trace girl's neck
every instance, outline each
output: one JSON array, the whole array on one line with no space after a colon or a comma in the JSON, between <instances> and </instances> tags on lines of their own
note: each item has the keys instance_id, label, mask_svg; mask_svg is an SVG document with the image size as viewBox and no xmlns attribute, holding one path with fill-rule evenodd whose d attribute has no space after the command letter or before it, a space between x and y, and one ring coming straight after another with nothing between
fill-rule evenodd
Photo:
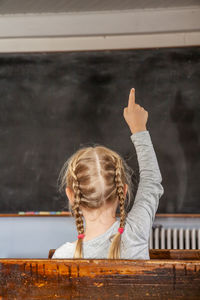
<instances>
[{"instance_id":1,"label":"girl's neck","mask_svg":"<svg viewBox=\"0 0 200 300\"><path fill-rule=\"evenodd\" d=\"M114 203L110 204L106 204L100 208L95 209L97 210L91 209L84 209L84 207L81 207L82 213L85 220L85 225L84 232L85 236L83 241L88 241L106 232L117 220L116 216L116 212L118 201L117 199Z\"/></svg>"},{"instance_id":2,"label":"girl's neck","mask_svg":"<svg viewBox=\"0 0 200 300\"><path fill-rule=\"evenodd\" d=\"M87 241L92 239L104 233L117 221L116 217L111 217L103 220L101 219L97 219L94 221L90 221L86 219L86 225L84 235L85 233L84 241Z\"/></svg>"}]
</instances>

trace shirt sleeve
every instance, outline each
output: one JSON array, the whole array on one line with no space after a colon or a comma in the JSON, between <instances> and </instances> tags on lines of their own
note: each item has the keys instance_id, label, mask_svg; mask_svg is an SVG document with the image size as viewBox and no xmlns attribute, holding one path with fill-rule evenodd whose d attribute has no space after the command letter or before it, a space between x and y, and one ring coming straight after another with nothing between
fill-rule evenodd
<instances>
[{"instance_id":1,"label":"shirt sleeve","mask_svg":"<svg viewBox=\"0 0 200 300\"><path fill-rule=\"evenodd\" d=\"M131 139L134 145L136 150L139 167L140 181L139 179L138 189L135 198L133 206L127 216L128 222L133 225L139 236L145 241L148 241L155 216L158 206L160 197L164 194L164 189L161 183L162 182L162 178L158 164L157 158L154 149L149 131L147 130L143 131L137 132L131 135Z\"/></svg>"},{"instance_id":2,"label":"shirt sleeve","mask_svg":"<svg viewBox=\"0 0 200 300\"><path fill-rule=\"evenodd\" d=\"M52 257L52 259L67 258L67 259L69 258L73 258L74 251L74 247L75 245L73 243L67 242L65 243L56 249Z\"/></svg>"}]
</instances>

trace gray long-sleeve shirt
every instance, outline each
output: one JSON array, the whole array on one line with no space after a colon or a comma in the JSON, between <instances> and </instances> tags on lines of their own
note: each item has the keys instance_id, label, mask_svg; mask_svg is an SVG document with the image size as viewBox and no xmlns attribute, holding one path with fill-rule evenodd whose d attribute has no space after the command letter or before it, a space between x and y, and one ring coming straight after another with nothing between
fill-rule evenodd
<instances>
[{"instance_id":1,"label":"gray long-sleeve shirt","mask_svg":"<svg viewBox=\"0 0 200 300\"><path fill-rule=\"evenodd\" d=\"M126 220L125 228L121 238L121 259L150 259L149 254L149 238L152 226L158 206L160 197L164 194L164 189L161 184L162 178L158 164L157 158L154 150L150 134L148 130L133 133L130 137L135 147L137 155L139 167L140 177L138 188L132 208L128 214ZM83 242L83 252L84 258L92 258L96 259L107 258L110 244L109 238L116 233L120 225L119 218L105 233L104 233L90 240ZM75 247L75 243L67 242L58 248L57 249L52 258L73 258Z\"/></svg>"}]
</instances>

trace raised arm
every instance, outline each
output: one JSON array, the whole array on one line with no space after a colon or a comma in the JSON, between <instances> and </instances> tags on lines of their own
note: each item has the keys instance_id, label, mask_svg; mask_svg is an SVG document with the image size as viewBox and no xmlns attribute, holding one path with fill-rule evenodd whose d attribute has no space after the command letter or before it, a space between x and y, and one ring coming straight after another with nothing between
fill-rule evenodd
<instances>
[{"instance_id":1,"label":"raised arm","mask_svg":"<svg viewBox=\"0 0 200 300\"><path fill-rule=\"evenodd\" d=\"M131 210L128 214L127 218L139 232L142 238L146 241L148 241L152 226L158 206L160 197L164 194L164 189L161 184L162 178L158 164L157 158L153 146L150 135L148 130L145 131L137 132L130 137L135 146L136 151L138 160L140 178L137 192L135 198L133 206Z\"/></svg>"},{"instance_id":2,"label":"raised arm","mask_svg":"<svg viewBox=\"0 0 200 300\"><path fill-rule=\"evenodd\" d=\"M130 129L132 134L131 139L135 147L137 155L139 167L140 179L136 195L133 206L127 217L127 221L129 221L140 236L140 237L148 242L149 236L158 206L160 197L163 195L164 191L163 187L161 184L162 178L158 164L157 159L149 132L146 128L146 124L148 117L148 112L143 108L139 105L135 103L135 91L136 90L132 89L129 96L129 100L128 107L124 109L124 117Z\"/></svg>"}]
</instances>

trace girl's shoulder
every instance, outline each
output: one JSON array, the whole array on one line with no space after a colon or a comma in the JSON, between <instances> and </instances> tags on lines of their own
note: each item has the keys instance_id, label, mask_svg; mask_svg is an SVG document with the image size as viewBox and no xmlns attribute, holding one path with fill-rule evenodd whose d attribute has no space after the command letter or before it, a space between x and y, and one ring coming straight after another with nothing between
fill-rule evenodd
<instances>
[{"instance_id":1,"label":"girl's shoulder","mask_svg":"<svg viewBox=\"0 0 200 300\"><path fill-rule=\"evenodd\" d=\"M73 258L73 256L75 248L75 243L77 242L67 242L65 243L56 249L56 252L55 250L53 257L52 255L52 259L55 258Z\"/></svg>"}]
</instances>

